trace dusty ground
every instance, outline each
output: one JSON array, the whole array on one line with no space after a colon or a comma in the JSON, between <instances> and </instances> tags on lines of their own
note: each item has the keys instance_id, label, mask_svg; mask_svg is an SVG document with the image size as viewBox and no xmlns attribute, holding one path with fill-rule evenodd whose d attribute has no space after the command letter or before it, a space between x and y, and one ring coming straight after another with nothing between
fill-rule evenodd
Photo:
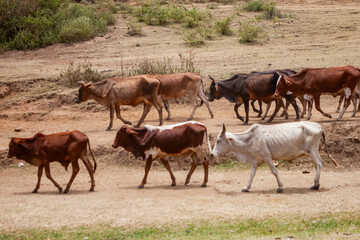
<instances>
[{"instance_id":1,"label":"dusty ground","mask_svg":"<svg viewBox=\"0 0 360 240\"><path fill-rule=\"evenodd\" d=\"M212 221L237 218L261 218L277 215L283 217L294 216L305 217L328 213L351 211L360 212L359 148L360 116L351 119L349 110L340 122L322 117L318 112L313 111L313 119L325 127L331 152L345 168L336 169L321 150L325 162L320 191L312 192L307 189L313 184L314 170L306 157L289 164L281 163L279 169L285 190L283 194L276 194L276 181L266 166L257 173L250 193L245 194L240 191L247 183L250 171L220 170L214 166L210 169L208 188L200 188L203 175L201 166L194 174L190 186L183 186L186 170L180 170L174 165L178 186L170 187L170 178L162 166L155 166L150 173L146 187L142 191L136 188L143 176L143 164L122 151L110 149L116 130L122 123L115 119L114 130L108 132L104 131L108 123L108 110L92 103L73 105L77 89L67 89L54 83L55 79L72 61L76 64L88 61L99 71L114 73L120 71L121 60L127 69L139 58L160 59L171 57L177 62L179 53L185 54L190 50L184 44L178 30L170 27L144 27L145 37L129 37L125 35L127 20L119 14L117 24L112 28L112 32L88 42L65 46L61 44L30 52L13 51L0 54L0 165L5 167L0 168L0 229L8 230L35 227L57 228L63 226L73 226L109 223L117 226L138 227L207 219ZM360 19L360 3L353 1L281 1L278 8L294 17L266 23L269 40L261 45L244 46L237 43L236 37L219 38L196 50L195 60L208 87L207 73L218 79L227 77L232 73L284 68L299 70L305 67L325 67L347 65L359 65L359 55L360 35L358 23ZM29 137L38 132L51 133L76 129L85 132L89 137L98 162L95 193L89 193L90 184L88 175L83 165L68 195L59 195L50 181L44 175L39 194L30 194L36 183L36 168L26 164L22 169L16 166L20 161L6 159L7 147L10 137ZM204 123L208 128L213 142L224 121L229 131L237 132L246 130L249 126L242 126L233 111L233 106L224 99L210 103L216 118L210 119L206 107L197 109L194 120ZM173 118L167 124L185 121L191 112L191 106L184 104L171 104ZM52 164L52 176L64 187L71 175L57 164ZM325 95L322 99L323 109L336 116L337 99ZM126 107L123 116L134 122L141 116L141 107L132 108ZM227 16L232 14L232 5L219 5L218 9L213 10L216 16ZM153 108L144 124L158 124L157 113ZM252 111L250 123L261 122ZM240 19L253 17L253 14L244 13ZM272 123L286 122L278 117ZM290 120L294 119L294 112L290 109ZM311 174L302 174L307 169Z\"/></svg>"}]
</instances>

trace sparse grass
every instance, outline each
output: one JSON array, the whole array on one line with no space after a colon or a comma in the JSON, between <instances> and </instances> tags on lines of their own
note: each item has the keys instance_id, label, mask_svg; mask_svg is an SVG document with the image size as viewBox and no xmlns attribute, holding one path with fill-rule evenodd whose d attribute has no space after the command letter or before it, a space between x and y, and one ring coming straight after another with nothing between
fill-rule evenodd
<instances>
[{"instance_id":1,"label":"sparse grass","mask_svg":"<svg viewBox=\"0 0 360 240\"><path fill-rule=\"evenodd\" d=\"M168 74L188 72L195 72L199 73L201 71L195 67L195 53L190 52L188 57L184 56L183 54L179 54L180 65L175 65L173 62L173 58L163 58L163 60L159 60L155 61L147 58L140 60L133 64L132 68L126 73L123 75L132 76L146 74Z\"/></svg>"},{"instance_id":2,"label":"sparse grass","mask_svg":"<svg viewBox=\"0 0 360 240\"><path fill-rule=\"evenodd\" d=\"M281 14L280 10L276 9L276 2L271 1L271 2L264 4L263 8L263 12L262 13L258 18L263 19L267 19L267 20L271 19L282 18L285 16Z\"/></svg>"},{"instance_id":3,"label":"sparse grass","mask_svg":"<svg viewBox=\"0 0 360 240\"><path fill-rule=\"evenodd\" d=\"M238 30L238 34L239 40L240 43L249 44L256 43L257 41L266 37L266 34L261 26L256 21L252 20L249 21L239 22L240 26Z\"/></svg>"},{"instance_id":4,"label":"sparse grass","mask_svg":"<svg viewBox=\"0 0 360 240\"><path fill-rule=\"evenodd\" d=\"M97 82L104 78L102 75L92 68L92 64L88 62L85 62L81 64L76 65L72 62L71 62L67 69L62 71L61 70L60 78L64 79L67 86L70 87L77 87L79 81L90 82Z\"/></svg>"},{"instance_id":5,"label":"sparse grass","mask_svg":"<svg viewBox=\"0 0 360 240\"><path fill-rule=\"evenodd\" d=\"M197 221L193 223L173 224L167 224L163 226L157 226L133 229L128 229L116 227L104 224L97 224L97 226L87 226L75 228L70 228L64 227L58 230L34 229L30 229L8 232L2 230L0 233L0 239L12 240L13 239L118 239L244 239L253 238L258 239L266 237L272 239L276 238L283 239L289 238L302 239L316 239L343 238L349 236L354 239L358 239L360 232L360 214L355 212L336 213L335 214L327 213L317 217L307 218L292 217L284 218L268 218L259 220L255 219L236 220L226 221L219 220L205 221Z\"/></svg>"},{"instance_id":6,"label":"sparse grass","mask_svg":"<svg viewBox=\"0 0 360 240\"><path fill-rule=\"evenodd\" d=\"M188 30L185 35L183 39L185 42L185 44L191 47L198 47L204 45L205 45L205 38L201 32L196 30Z\"/></svg>"}]
</instances>

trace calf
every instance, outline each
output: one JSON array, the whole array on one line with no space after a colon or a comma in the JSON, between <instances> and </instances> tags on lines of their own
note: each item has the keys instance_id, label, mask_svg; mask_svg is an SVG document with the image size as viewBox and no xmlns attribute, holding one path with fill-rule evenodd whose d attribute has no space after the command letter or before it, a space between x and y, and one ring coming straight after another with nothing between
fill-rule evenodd
<instances>
[{"instance_id":1,"label":"calf","mask_svg":"<svg viewBox=\"0 0 360 240\"><path fill-rule=\"evenodd\" d=\"M193 121L160 127L146 125L142 128L131 128L125 125L120 128L116 135L113 145L113 148L122 147L127 151L131 152L136 158L140 158L145 161L145 174L141 183L137 188L143 188L146 183L148 173L154 160L159 159L164 165L169 172L172 180L171 186L176 186L176 180L171 170L169 162L165 157L168 156L177 156L182 155L189 156L192 160L192 165L185 182L185 186L189 183L191 176L199 162L202 162L204 169L204 179L202 187L206 186L208 179L208 164L202 144L203 144L204 136L206 134L209 149L211 150L206 128L203 124Z\"/></svg>"},{"instance_id":2,"label":"calf","mask_svg":"<svg viewBox=\"0 0 360 240\"><path fill-rule=\"evenodd\" d=\"M38 166L38 181L33 193L37 193L39 188L44 167L47 178L51 180L58 189L60 193L62 193L62 189L58 183L51 177L50 170L50 162L58 162L67 169L68 165L72 163L72 175L68 183L64 193L68 192L73 181L79 171L78 158L82 160L88 171L91 179L91 186L90 191L94 191L95 184L94 175L96 168L96 162L90 147L90 143L89 140L85 134L76 130L75 131L46 135L39 133L30 138L10 138L8 157L15 157L24 160L31 165ZM87 156L87 146L88 146L94 162L94 169Z\"/></svg>"},{"instance_id":3,"label":"calf","mask_svg":"<svg viewBox=\"0 0 360 240\"><path fill-rule=\"evenodd\" d=\"M247 131L240 133L227 133L224 123L222 129L217 138L217 141L212 152L212 156L217 156L223 153L231 152L241 161L252 165L249 183L242 191L247 193L250 188L258 166L265 162L269 166L271 171L277 180L278 186L277 192L280 193L283 191L283 185L279 177L278 172L272 160L285 160L290 161L300 156L307 155L311 157L315 165L316 173L314 183L310 190L318 190L320 185L319 181L322 164L322 160L319 154L318 150L321 138L323 139L327 153L337 167L338 163L329 154L325 140L324 130L320 124L313 122L296 122L294 123L287 123L268 126L256 124L252 125Z\"/></svg>"}]
</instances>

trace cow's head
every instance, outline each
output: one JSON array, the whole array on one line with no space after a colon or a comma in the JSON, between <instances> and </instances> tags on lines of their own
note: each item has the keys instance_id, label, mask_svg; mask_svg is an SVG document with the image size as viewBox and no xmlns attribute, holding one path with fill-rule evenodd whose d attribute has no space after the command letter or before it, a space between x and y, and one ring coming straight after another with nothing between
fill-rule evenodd
<instances>
[{"instance_id":1,"label":"cow's head","mask_svg":"<svg viewBox=\"0 0 360 240\"><path fill-rule=\"evenodd\" d=\"M22 144L21 140L16 138L11 138L9 145L9 147L8 158L15 157L19 158L17 157L21 156L24 150L21 144Z\"/></svg>"},{"instance_id":2,"label":"cow's head","mask_svg":"<svg viewBox=\"0 0 360 240\"><path fill-rule=\"evenodd\" d=\"M76 101L76 103L79 103L87 101L90 97L90 88L92 84L93 83L85 84L83 81L78 83L82 84L81 85L79 89L79 92L78 97Z\"/></svg>"},{"instance_id":3,"label":"cow's head","mask_svg":"<svg viewBox=\"0 0 360 240\"><path fill-rule=\"evenodd\" d=\"M219 91L219 87L218 85L213 78L209 75L209 77L211 80L212 81L210 85L210 94L208 100L211 102L215 100L213 99L220 99L222 96L220 89Z\"/></svg>"},{"instance_id":4,"label":"cow's head","mask_svg":"<svg viewBox=\"0 0 360 240\"><path fill-rule=\"evenodd\" d=\"M224 122L222 125L222 129L218 135L217 138L217 140L212 151L211 156L212 156L216 157L225 152L227 152L230 150L231 146L231 141L233 141L233 139L226 136L226 128Z\"/></svg>"},{"instance_id":5,"label":"cow's head","mask_svg":"<svg viewBox=\"0 0 360 240\"><path fill-rule=\"evenodd\" d=\"M286 76L282 75L283 74L278 74L278 76L279 76L277 81L276 88L274 95L276 98L280 98L279 97L291 94L290 91L290 87L292 84L293 83L289 81Z\"/></svg>"}]
</instances>

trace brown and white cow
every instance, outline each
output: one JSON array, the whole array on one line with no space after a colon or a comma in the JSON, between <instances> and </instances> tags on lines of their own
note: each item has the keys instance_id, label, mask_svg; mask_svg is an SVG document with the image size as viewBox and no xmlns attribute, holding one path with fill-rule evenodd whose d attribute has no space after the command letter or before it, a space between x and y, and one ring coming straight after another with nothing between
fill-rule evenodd
<instances>
[{"instance_id":1,"label":"brown and white cow","mask_svg":"<svg viewBox=\"0 0 360 240\"><path fill-rule=\"evenodd\" d=\"M204 93L203 88L203 84L201 76L199 74L190 72L173 74L161 75L147 75L154 77L160 81L160 85L159 92L164 103L165 108L168 113L166 120L170 120L170 110L169 106L168 99L175 98L180 98L188 94L190 96L193 106L193 110L188 120L192 120L194 116L196 109L204 102L208 109L211 118L215 117L214 116L210 108L209 103ZM201 98L201 102L199 105L197 102L197 97Z\"/></svg>"},{"instance_id":2,"label":"brown and white cow","mask_svg":"<svg viewBox=\"0 0 360 240\"><path fill-rule=\"evenodd\" d=\"M322 68L306 68L296 75L292 76L288 76L280 75L277 84L275 95L277 97L286 94L292 94L295 96L311 95L314 99L316 108L322 115L330 118L332 117L329 113L325 113L320 107L320 95L324 93L337 93L343 90L345 94L345 100L343 109L336 120L340 120L350 103L350 98L360 78L360 72L358 68L351 66L346 66L342 67Z\"/></svg>"},{"instance_id":3,"label":"brown and white cow","mask_svg":"<svg viewBox=\"0 0 360 240\"><path fill-rule=\"evenodd\" d=\"M76 103L84 102L90 99L94 99L94 100L110 109L110 121L107 131L111 130L113 124L114 110L115 109L117 117L125 124L130 124L132 123L123 119L120 114L120 106L123 105L137 106L139 104L143 103L144 107L143 114L135 127L139 127L150 110L152 105L154 105L159 115L159 125L162 125L163 121L162 116L162 108L158 101L158 93L160 82L156 79L150 76L141 75L141 76L114 78L110 78L97 83L91 84L93 83L86 84L82 82L79 90L79 94Z\"/></svg>"},{"instance_id":4,"label":"brown and white cow","mask_svg":"<svg viewBox=\"0 0 360 240\"><path fill-rule=\"evenodd\" d=\"M95 184L94 175L97 165L93 154L90 147L90 143L88 137L82 132L76 130L74 131L67 132L45 135L39 132L30 138L10 138L8 157L15 157L24 160L31 165L38 166L38 181L33 193L37 193L39 188L44 167L47 178L51 180L58 189L60 193L62 193L62 189L58 183L51 177L50 170L50 162L58 162L67 169L68 165L72 163L72 175L68 183L64 193L68 192L73 181L79 171L78 158L82 160L88 171L91 179L91 186L90 191L94 191ZM88 146L94 162L94 169L87 156L87 146Z\"/></svg>"},{"instance_id":5,"label":"brown and white cow","mask_svg":"<svg viewBox=\"0 0 360 240\"><path fill-rule=\"evenodd\" d=\"M211 148L206 128L203 124L193 121L186 122L172 125L158 127L147 125L141 128L131 128L125 125L120 128L116 135L113 145L113 148L122 147L127 151L131 152L136 158L140 158L146 161L145 166L145 174L141 183L137 188L143 188L146 183L148 173L154 160L159 159L164 165L169 172L172 180L171 186L176 186L176 180L171 170L169 162L165 157L168 156L189 156L192 160L192 165L185 182L186 186L189 182L192 174L199 163L203 162L204 172L204 179L202 187L206 186L208 179L208 164L209 164L204 151L203 144L204 136L206 135L209 149L211 152Z\"/></svg>"}]
</instances>

